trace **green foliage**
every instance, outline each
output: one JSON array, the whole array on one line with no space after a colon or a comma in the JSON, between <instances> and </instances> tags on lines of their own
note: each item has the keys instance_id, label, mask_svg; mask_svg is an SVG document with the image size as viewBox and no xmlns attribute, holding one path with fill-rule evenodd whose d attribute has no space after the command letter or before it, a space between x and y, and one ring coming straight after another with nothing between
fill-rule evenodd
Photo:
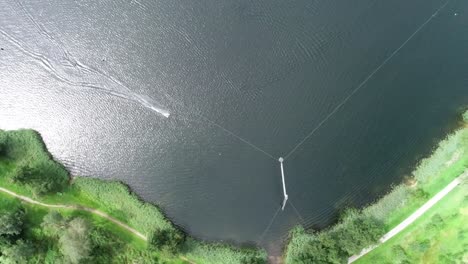
<instances>
[{"instance_id":1,"label":"green foliage","mask_svg":"<svg viewBox=\"0 0 468 264\"><path fill-rule=\"evenodd\" d=\"M448 136L447 138L440 142L435 150L430 156L426 158L421 160L416 169L412 174L419 184L428 182L432 180L445 169L447 168L447 162L451 161L455 154L456 157L458 152L459 157L463 157L463 148L468 134L466 129L461 129ZM457 160L453 160L454 163Z\"/></svg>"},{"instance_id":2,"label":"green foliage","mask_svg":"<svg viewBox=\"0 0 468 264\"><path fill-rule=\"evenodd\" d=\"M423 253L427 251L430 248L431 244L430 240L428 239L426 239L422 241L415 241L410 245L411 251L416 252Z\"/></svg>"},{"instance_id":3,"label":"green foliage","mask_svg":"<svg viewBox=\"0 0 468 264\"><path fill-rule=\"evenodd\" d=\"M46 215L44 216L43 221L41 224L41 226L46 234L50 235L55 236L59 235L62 230L66 228L67 224L66 221L60 213L56 211L51 211Z\"/></svg>"},{"instance_id":4,"label":"green foliage","mask_svg":"<svg viewBox=\"0 0 468 264\"><path fill-rule=\"evenodd\" d=\"M33 245L29 242L26 242L20 239L14 244L1 249L0 263L9 264L20 264L27 263L28 259L33 255L35 250Z\"/></svg>"},{"instance_id":5,"label":"green foliage","mask_svg":"<svg viewBox=\"0 0 468 264\"><path fill-rule=\"evenodd\" d=\"M342 215L338 224L331 228L317 233L307 233L303 228L296 228L291 233L291 240L288 246L286 258L286 263L345 263L348 257L359 252L364 248L374 244L384 233L384 226L382 222L355 209L348 209Z\"/></svg>"},{"instance_id":6,"label":"green foliage","mask_svg":"<svg viewBox=\"0 0 468 264\"><path fill-rule=\"evenodd\" d=\"M175 229L156 229L148 238L148 242L151 247L158 250L164 250L174 254L180 251L181 247L185 240L185 235L181 232Z\"/></svg>"},{"instance_id":7,"label":"green foliage","mask_svg":"<svg viewBox=\"0 0 468 264\"><path fill-rule=\"evenodd\" d=\"M196 263L211 264L217 264L221 263L226 264L237 264L242 263L243 260L247 261L248 259L255 258L262 259L266 262L267 256L265 251L252 248L235 248L229 245L217 243L207 243L195 240L195 239L188 237L185 244L185 249L183 252L184 255L191 260Z\"/></svg>"},{"instance_id":8,"label":"green foliage","mask_svg":"<svg viewBox=\"0 0 468 264\"><path fill-rule=\"evenodd\" d=\"M377 219L361 216L355 216L349 220L348 219L346 224L341 226L335 230L333 235L336 242L337 246L340 250L344 252L344 256L348 257L354 254L359 253L362 249L371 245L377 242L380 237L384 234L384 230L383 223L376 220Z\"/></svg>"},{"instance_id":9,"label":"green foliage","mask_svg":"<svg viewBox=\"0 0 468 264\"><path fill-rule=\"evenodd\" d=\"M465 112L464 113L462 116L464 121L467 122L468 122L468 110Z\"/></svg>"},{"instance_id":10,"label":"green foliage","mask_svg":"<svg viewBox=\"0 0 468 264\"><path fill-rule=\"evenodd\" d=\"M89 225L84 219L80 218L75 218L69 222L66 230L60 238L59 240L60 248L61 253L63 254L67 262L75 264L87 259L90 257L91 249L91 244L89 238Z\"/></svg>"},{"instance_id":11,"label":"green foliage","mask_svg":"<svg viewBox=\"0 0 468 264\"><path fill-rule=\"evenodd\" d=\"M36 195L40 195L52 192L56 192L60 191L64 188L67 183L67 179L55 174L55 168L51 167L47 162L41 161L36 161L32 163L23 162L19 164L12 176L12 180L21 184L27 185Z\"/></svg>"},{"instance_id":12,"label":"green foliage","mask_svg":"<svg viewBox=\"0 0 468 264\"><path fill-rule=\"evenodd\" d=\"M0 156L5 156L6 154L7 139L7 135L4 131L0 130Z\"/></svg>"},{"instance_id":13,"label":"green foliage","mask_svg":"<svg viewBox=\"0 0 468 264\"><path fill-rule=\"evenodd\" d=\"M105 181L97 179L80 177L76 177L73 183L73 187L77 189L85 198L97 202L100 209L127 223L131 226L141 231L145 231L150 232L151 230L162 229L169 229L174 228L172 225L156 206L143 202L136 196L130 192L129 188L120 182L112 181Z\"/></svg>"},{"instance_id":14,"label":"green foliage","mask_svg":"<svg viewBox=\"0 0 468 264\"><path fill-rule=\"evenodd\" d=\"M371 217L383 222L388 219L389 214L391 214L393 210L403 207L405 205L405 201L412 193L412 189L406 185L402 184L392 188L392 191L383 197L376 203L375 203L370 206L363 209L363 213L370 217Z\"/></svg>"},{"instance_id":15,"label":"green foliage","mask_svg":"<svg viewBox=\"0 0 468 264\"><path fill-rule=\"evenodd\" d=\"M346 256L344 256L339 247L335 238L331 233L323 232L318 234L315 239L308 243L304 248L304 252L300 255L296 257L294 263L334 263L332 264L344 263Z\"/></svg>"},{"instance_id":16,"label":"green foliage","mask_svg":"<svg viewBox=\"0 0 468 264\"><path fill-rule=\"evenodd\" d=\"M13 236L18 235L22 232L24 216L25 212L23 208L18 207L16 208L12 208L12 210L10 211L1 211L0 214L0 236Z\"/></svg>"},{"instance_id":17,"label":"green foliage","mask_svg":"<svg viewBox=\"0 0 468 264\"><path fill-rule=\"evenodd\" d=\"M241 264L265 264L266 262L265 258L262 257L257 254L251 254L244 256L241 260Z\"/></svg>"},{"instance_id":18,"label":"green foliage","mask_svg":"<svg viewBox=\"0 0 468 264\"><path fill-rule=\"evenodd\" d=\"M57 248L48 248L45 254L44 259L44 263L47 264L60 264L62 261L62 255L55 249Z\"/></svg>"},{"instance_id":19,"label":"green foliage","mask_svg":"<svg viewBox=\"0 0 468 264\"><path fill-rule=\"evenodd\" d=\"M392 247L392 254L394 257L394 262L397 263L404 263L408 261L408 256L402 246L397 245Z\"/></svg>"},{"instance_id":20,"label":"green foliage","mask_svg":"<svg viewBox=\"0 0 468 264\"><path fill-rule=\"evenodd\" d=\"M66 185L69 178L68 173L63 166L53 160L47 151L38 133L31 130L5 131L0 130L0 138L6 138L5 142L2 148L3 152L9 154L5 156L15 164L15 169L9 175L12 181L23 184L29 187L35 194L40 195L47 193L61 191Z\"/></svg>"}]
</instances>

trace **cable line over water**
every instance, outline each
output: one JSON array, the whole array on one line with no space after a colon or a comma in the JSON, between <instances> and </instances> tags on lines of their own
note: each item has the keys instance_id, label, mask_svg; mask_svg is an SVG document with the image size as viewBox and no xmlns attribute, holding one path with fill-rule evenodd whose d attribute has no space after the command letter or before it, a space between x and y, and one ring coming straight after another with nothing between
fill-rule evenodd
<instances>
[{"instance_id":1,"label":"cable line over water","mask_svg":"<svg viewBox=\"0 0 468 264\"><path fill-rule=\"evenodd\" d=\"M274 156L263 149L252 143L240 136L228 129L223 126L212 120L200 113L202 111L200 111L196 109L191 113L197 116L211 124L231 135L254 149L260 152L266 156L276 161L277 160ZM183 108L188 108L184 103L180 102L169 95L167 95L170 100L174 103L182 107Z\"/></svg>"},{"instance_id":2,"label":"cable line over water","mask_svg":"<svg viewBox=\"0 0 468 264\"><path fill-rule=\"evenodd\" d=\"M284 160L288 159L288 158L320 128L321 128L323 124L327 122L341 107L347 103L350 98L364 86L367 82L401 50L411 39L431 21L450 1L449 0L440 7L420 26L412 33L406 41L405 41L393 52L359 84L355 89L324 118L318 125L297 144L284 156Z\"/></svg>"},{"instance_id":3,"label":"cable line over water","mask_svg":"<svg viewBox=\"0 0 468 264\"><path fill-rule=\"evenodd\" d=\"M264 237L269 230L273 224L277 216L281 209L281 205L276 211L270 220L269 224L267 226L259 238L259 245L262 242Z\"/></svg>"}]
</instances>

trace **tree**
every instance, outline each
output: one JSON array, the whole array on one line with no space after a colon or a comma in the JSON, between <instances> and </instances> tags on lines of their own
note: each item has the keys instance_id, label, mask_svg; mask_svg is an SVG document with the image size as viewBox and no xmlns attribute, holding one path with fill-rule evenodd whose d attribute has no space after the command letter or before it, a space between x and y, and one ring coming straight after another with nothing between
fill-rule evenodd
<instances>
[{"instance_id":1,"label":"tree","mask_svg":"<svg viewBox=\"0 0 468 264\"><path fill-rule=\"evenodd\" d=\"M335 240L327 233L319 234L316 239L310 242L309 243L306 248L307 254L303 256L304 258L301 263L330 263L335 264L344 263L342 258L338 247Z\"/></svg>"},{"instance_id":2,"label":"tree","mask_svg":"<svg viewBox=\"0 0 468 264\"><path fill-rule=\"evenodd\" d=\"M66 221L61 214L56 211L50 211L46 216L45 215L41 224L45 233L50 235L57 236L62 230L66 228L67 224Z\"/></svg>"},{"instance_id":3,"label":"tree","mask_svg":"<svg viewBox=\"0 0 468 264\"><path fill-rule=\"evenodd\" d=\"M19 235L21 232L23 227L23 223L24 217L25 212L23 208L18 207L13 210L5 212L0 212L0 236L10 236Z\"/></svg>"},{"instance_id":4,"label":"tree","mask_svg":"<svg viewBox=\"0 0 468 264\"><path fill-rule=\"evenodd\" d=\"M344 252L346 256L350 256L354 254L359 253L362 249L371 245L377 242L380 237L384 234L384 229L383 224L376 219L364 216L358 216L351 220L348 220L347 224L335 232L334 236L338 246Z\"/></svg>"},{"instance_id":5,"label":"tree","mask_svg":"<svg viewBox=\"0 0 468 264\"><path fill-rule=\"evenodd\" d=\"M175 229L157 229L149 236L148 240L150 247L160 250L166 250L171 253L175 253L179 251L181 246L185 240L185 235L181 232Z\"/></svg>"},{"instance_id":6,"label":"tree","mask_svg":"<svg viewBox=\"0 0 468 264\"><path fill-rule=\"evenodd\" d=\"M68 223L68 227L59 240L60 248L61 253L63 254L67 262L75 264L87 259L90 257L91 249L91 244L89 238L89 225L84 219L80 218L75 218Z\"/></svg>"},{"instance_id":7,"label":"tree","mask_svg":"<svg viewBox=\"0 0 468 264\"><path fill-rule=\"evenodd\" d=\"M26 242L20 239L14 244L9 246L2 249L1 253L0 262L6 264L20 264L27 263L27 261L33 254L35 250L34 251L34 246L30 243L26 241Z\"/></svg>"}]
</instances>

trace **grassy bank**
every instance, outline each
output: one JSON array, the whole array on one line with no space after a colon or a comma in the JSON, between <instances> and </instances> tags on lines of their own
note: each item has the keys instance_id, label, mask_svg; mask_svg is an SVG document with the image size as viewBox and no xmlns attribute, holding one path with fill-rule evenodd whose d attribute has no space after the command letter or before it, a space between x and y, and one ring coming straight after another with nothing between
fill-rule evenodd
<instances>
[{"instance_id":1,"label":"grassy bank","mask_svg":"<svg viewBox=\"0 0 468 264\"><path fill-rule=\"evenodd\" d=\"M17 193L51 204L66 204L87 206L105 212L149 237L156 236L156 244L165 246L171 245L171 250L165 250L166 246L160 250L148 246L144 241L115 225L88 213L70 211L65 209L59 211L65 216L79 216L89 221L94 227L111 236L122 244L119 251L109 257L115 256L115 263L127 263L129 259L135 260L139 263L154 263L158 262L173 263L183 263L183 258L198 263L264 263L266 258L265 252L255 249L239 249L226 245L201 242L189 237L185 239L179 239L176 244L166 243L174 241L173 234L181 233L162 213L156 206L143 202L121 183L81 177L74 177L71 182L68 173L63 166L54 161L47 151L39 135L32 130L0 131L0 187L4 187ZM37 242L39 238L31 234L39 233L34 231L40 230L41 219L46 215L48 209L25 204L26 229L25 234L30 234L25 238ZM48 257L47 252L37 250L34 259L40 262ZM19 201L9 198L2 194L1 204L21 203ZM163 241L158 238L165 234L168 238ZM177 246L177 253L171 251Z\"/></svg>"},{"instance_id":2,"label":"grassy bank","mask_svg":"<svg viewBox=\"0 0 468 264\"><path fill-rule=\"evenodd\" d=\"M355 263L422 263L426 264L433 263L468 263L468 180L465 178L463 183L456 188L405 230L400 233L396 236L361 258Z\"/></svg>"},{"instance_id":3,"label":"grassy bank","mask_svg":"<svg viewBox=\"0 0 468 264\"><path fill-rule=\"evenodd\" d=\"M431 156L422 160L410 177L406 178L404 182L394 187L392 191L371 205L342 219L335 225L323 231L316 233L311 230L307 231L299 227L292 231L285 255L285 263L346 263L348 256L359 253L361 249L376 243L378 238L405 219L418 208L455 178L463 173L468 166L468 111L463 115L464 125L440 143ZM372 229L367 225L359 226L355 225L356 219L368 221L373 224ZM354 242L360 247L346 248L346 244ZM354 231L346 233L341 231L349 229ZM378 259L381 261L386 259Z\"/></svg>"}]
</instances>

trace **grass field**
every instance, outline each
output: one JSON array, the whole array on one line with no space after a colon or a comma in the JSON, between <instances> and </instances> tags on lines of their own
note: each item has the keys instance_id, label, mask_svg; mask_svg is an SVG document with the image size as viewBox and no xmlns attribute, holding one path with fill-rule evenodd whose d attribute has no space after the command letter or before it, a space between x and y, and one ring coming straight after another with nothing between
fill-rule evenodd
<instances>
[{"instance_id":1,"label":"grass field","mask_svg":"<svg viewBox=\"0 0 468 264\"><path fill-rule=\"evenodd\" d=\"M15 192L49 204L66 204L87 206L104 212L127 224L147 236L157 229L168 229L173 230L177 228L163 215L160 209L153 205L142 201L136 196L122 183L82 177L73 177L72 181L63 166L54 161L46 149L39 135L34 131L29 130L7 131L0 131L0 145L2 139L6 140L0 150L8 155L0 155L0 186ZM78 212L67 209L63 209L59 211L65 215L78 215L89 220L95 226L109 232L123 244L119 251L115 253L116 263L155 263L154 259L164 263L186 263L181 259L188 259L197 263L217 264L222 263L249 263L254 260L261 263L266 261L266 252L253 248L235 248L228 245L212 243L205 243L189 237L181 249L180 254L176 256L162 252L148 251L146 242L120 227L97 216L84 212ZM48 174L67 179L61 191L42 194L38 194L32 186L19 184L11 180L12 175L17 171L18 167L26 163L42 164ZM44 215L48 212L47 208L24 204L27 211L27 235L33 240L39 239L39 225ZM0 194L0 207L21 202L4 194ZM43 262L47 256L46 251L36 256L39 262Z\"/></svg>"}]
</instances>

